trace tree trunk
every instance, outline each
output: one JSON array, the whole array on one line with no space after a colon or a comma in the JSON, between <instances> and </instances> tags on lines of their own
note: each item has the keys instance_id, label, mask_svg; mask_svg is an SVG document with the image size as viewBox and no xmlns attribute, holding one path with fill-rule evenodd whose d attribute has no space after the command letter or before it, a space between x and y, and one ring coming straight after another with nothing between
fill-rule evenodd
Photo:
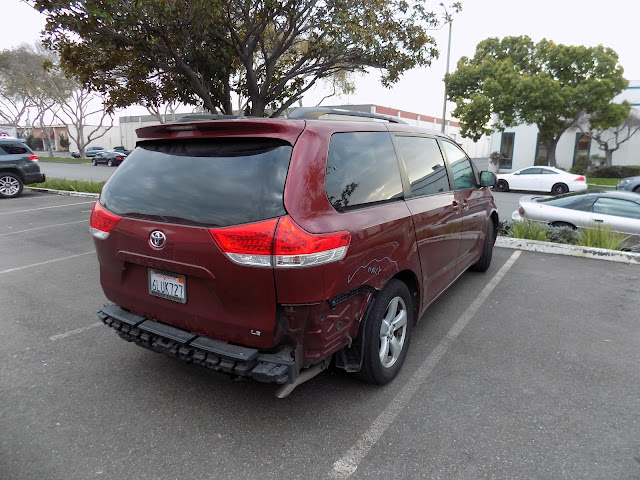
<instances>
[{"instance_id":1,"label":"tree trunk","mask_svg":"<svg viewBox=\"0 0 640 480\"><path fill-rule=\"evenodd\" d=\"M544 143L547 149L548 155L548 160L549 166L553 167L557 167L556 156L556 148L559 140L559 136L558 136Z\"/></svg>"},{"instance_id":2,"label":"tree trunk","mask_svg":"<svg viewBox=\"0 0 640 480\"><path fill-rule=\"evenodd\" d=\"M612 160L613 152L611 149L607 148L605 150L605 166L610 167L612 166Z\"/></svg>"}]
</instances>

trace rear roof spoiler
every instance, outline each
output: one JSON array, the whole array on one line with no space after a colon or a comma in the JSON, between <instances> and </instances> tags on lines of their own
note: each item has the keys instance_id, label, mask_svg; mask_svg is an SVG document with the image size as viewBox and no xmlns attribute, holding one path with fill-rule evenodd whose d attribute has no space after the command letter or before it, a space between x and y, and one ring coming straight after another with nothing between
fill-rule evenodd
<instances>
[{"instance_id":1,"label":"rear roof spoiler","mask_svg":"<svg viewBox=\"0 0 640 480\"><path fill-rule=\"evenodd\" d=\"M357 111L327 107L299 107L291 112L288 117L290 119L317 119L323 115L339 115L355 117L361 117L386 121L391 123L406 124L408 123L396 117L386 115L367 112Z\"/></svg>"}]
</instances>

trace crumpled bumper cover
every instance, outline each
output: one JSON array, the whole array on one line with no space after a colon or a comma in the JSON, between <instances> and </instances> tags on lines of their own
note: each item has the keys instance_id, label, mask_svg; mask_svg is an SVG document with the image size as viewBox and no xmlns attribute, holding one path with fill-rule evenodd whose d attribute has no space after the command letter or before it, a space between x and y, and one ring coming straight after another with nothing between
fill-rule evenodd
<instances>
[{"instance_id":1,"label":"crumpled bumper cover","mask_svg":"<svg viewBox=\"0 0 640 480\"><path fill-rule=\"evenodd\" d=\"M148 349L182 359L187 362L229 374L252 378L258 381L278 384L293 383L297 375L295 361L287 350L275 354L263 353L256 349L230 344L173 327L133 313L114 304L105 304L97 315L104 324L114 329L121 338Z\"/></svg>"}]
</instances>

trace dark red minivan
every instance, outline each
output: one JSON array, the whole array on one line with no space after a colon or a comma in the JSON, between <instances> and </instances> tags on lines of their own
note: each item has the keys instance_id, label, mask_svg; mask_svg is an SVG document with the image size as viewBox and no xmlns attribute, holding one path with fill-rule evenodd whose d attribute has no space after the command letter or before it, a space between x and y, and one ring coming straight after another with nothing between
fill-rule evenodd
<instances>
[{"instance_id":1,"label":"dark red minivan","mask_svg":"<svg viewBox=\"0 0 640 480\"><path fill-rule=\"evenodd\" d=\"M138 129L138 146L107 182L91 214L91 226L100 265L101 285L110 302L99 311L100 318L123 338L141 346L226 373L284 385L280 397L328 366L332 358L336 366L382 385L395 377L404 362L413 326L425 310L466 269L485 271L489 266L499 218L489 188L496 181L492 172L478 172L467 156L449 137L400 122L392 117L370 114L375 120L354 117L361 113L316 109L297 110L287 119L239 119L184 122ZM309 119L325 113L331 120Z\"/></svg>"}]
</instances>

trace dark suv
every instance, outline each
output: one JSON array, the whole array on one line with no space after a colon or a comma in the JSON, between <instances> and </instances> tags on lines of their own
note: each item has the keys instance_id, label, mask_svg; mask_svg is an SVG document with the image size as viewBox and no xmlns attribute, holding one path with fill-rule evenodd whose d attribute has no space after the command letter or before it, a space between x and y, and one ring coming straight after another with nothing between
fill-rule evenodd
<instances>
[{"instance_id":1,"label":"dark suv","mask_svg":"<svg viewBox=\"0 0 640 480\"><path fill-rule=\"evenodd\" d=\"M18 139L8 138L0 138L0 198L12 198L20 196L23 190L25 184L41 183L45 181L45 175L40 172L40 168L38 162L38 158L28 146Z\"/></svg>"},{"instance_id":2,"label":"dark suv","mask_svg":"<svg viewBox=\"0 0 640 480\"><path fill-rule=\"evenodd\" d=\"M138 129L138 147L106 183L91 215L91 227L100 264L101 285L110 302L99 311L99 318L129 342L222 372L285 385L279 396L326 368L333 358L335 365L374 383L383 384L395 378L405 359L413 326L427 308L466 269L484 271L489 267L499 219L490 189L496 178L491 172L478 173L466 154L448 137L381 116L389 122L307 119L317 112L300 109L288 119L238 119L160 125Z\"/></svg>"}]
</instances>

